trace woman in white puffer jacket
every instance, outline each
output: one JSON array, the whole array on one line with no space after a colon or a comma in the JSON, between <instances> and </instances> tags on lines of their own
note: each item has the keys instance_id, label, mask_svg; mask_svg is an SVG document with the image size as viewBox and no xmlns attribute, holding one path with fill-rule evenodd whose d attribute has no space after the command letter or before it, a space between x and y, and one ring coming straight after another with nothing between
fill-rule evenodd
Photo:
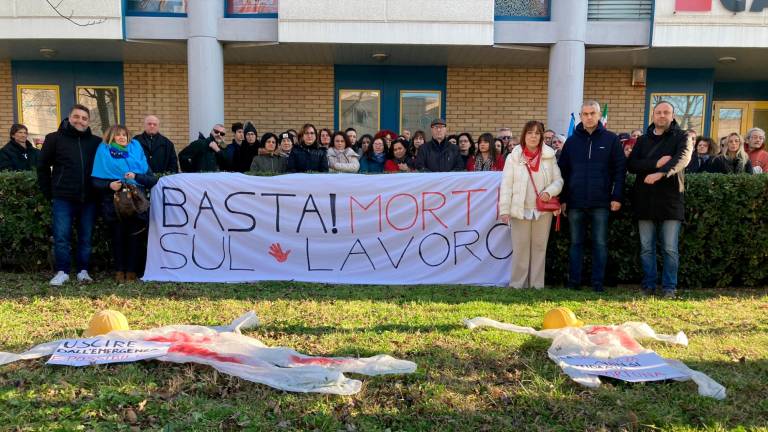
<instances>
[{"instance_id":1,"label":"woman in white puffer jacket","mask_svg":"<svg viewBox=\"0 0 768 432\"><path fill-rule=\"evenodd\" d=\"M332 136L331 145L328 149L327 153L329 172L358 173L360 165L358 154L351 148L351 143L347 135L340 131L336 131Z\"/></svg>"},{"instance_id":2,"label":"woman in white puffer jacket","mask_svg":"<svg viewBox=\"0 0 768 432\"><path fill-rule=\"evenodd\" d=\"M507 156L501 182L499 209L502 222L510 225L512 241L512 268L509 286L515 288L543 288L545 279L545 260L547 244L553 215L560 212L540 211L536 207L537 189L542 201L548 201L561 193L563 181L555 156L555 151L543 143L544 128L542 122L530 121L524 126L520 144Z\"/></svg>"}]
</instances>

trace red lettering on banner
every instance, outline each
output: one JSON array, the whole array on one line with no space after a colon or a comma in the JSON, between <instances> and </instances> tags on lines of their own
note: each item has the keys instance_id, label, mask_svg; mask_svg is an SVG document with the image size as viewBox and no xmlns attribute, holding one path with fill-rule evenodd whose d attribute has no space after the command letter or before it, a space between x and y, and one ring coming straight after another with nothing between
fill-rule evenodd
<instances>
[{"instance_id":1,"label":"red lettering on banner","mask_svg":"<svg viewBox=\"0 0 768 432\"><path fill-rule=\"evenodd\" d=\"M452 195L456 195L466 193L466 223L468 227L471 223L471 197L473 192L486 192L488 189L474 189L470 190L462 190L452 191Z\"/></svg>"},{"instance_id":2,"label":"red lettering on banner","mask_svg":"<svg viewBox=\"0 0 768 432\"><path fill-rule=\"evenodd\" d=\"M422 192L422 229L426 231L426 219L425 215L428 211L436 221L441 224L445 228L449 227L433 212L443 207L446 203L446 197L443 193L439 192ZM440 205L436 207L432 207L428 208L426 203L426 199L427 195L438 195L443 199Z\"/></svg>"},{"instance_id":3,"label":"red lettering on banner","mask_svg":"<svg viewBox=\"0 0 768 432\"><path fill-rule=\"evenodd\" d=\"M382 232L382 213L381 202L382 200L381 195L377 195L368 205L364 205L359 202L354 196L350 196L349 208L350 214L350 222L351 232L355 233L354 219L354 215L353 202L359 206L363 211L367 211L374 203L378 203L378 232Z\"/></svg>"},{"instance_id":4,"label":"red lettering on banner","mask_svg":"<svg viewBox=\"0 0 768 432\"><path fill-rule=\"evenodd\" d=\"M418 219L419 208L418 203L416 197L410 194L405 193L401 193L393 196L387 201L385 212L386 219L388 224L394 229L398 231L404 231L409 229L413 227L416 223ZM407 226L403 228L397 226L391 221L390 216L390 206L395 199L402 196L403 197L407 197L413 200L414 206L414 213L412 222Z\"/></svg>"}]
</instances>

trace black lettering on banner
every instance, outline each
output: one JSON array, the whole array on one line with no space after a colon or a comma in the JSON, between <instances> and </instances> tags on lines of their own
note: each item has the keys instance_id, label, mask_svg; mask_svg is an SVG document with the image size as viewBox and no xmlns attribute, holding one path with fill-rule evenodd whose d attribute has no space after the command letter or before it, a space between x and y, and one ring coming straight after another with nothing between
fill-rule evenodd
<instances>
[{"instance_id":1,"label":"black lettering on banner","mask_svg":"<svg viewBox=\"0 0 768 432\"><path fill-rule=\"evenodd\" d=\"M750 11L751 12L760 12L767 8L768 8L768 0L754 0L751 6Z\"/></svg>"},{"instance_id":2,"label":"black lettering on banner","mask_svg":"<svg viewBox=\"0 0 768 432\"><path fill-rule=\"evenodd\" d=\"M194 224L194 228L197 229L197 224L200 216L203 210L207 210L211 211L216 220L220 227L222 232L225 230L214 208L209 196L208 197L207 191L205 191L200 201L198 208L198 212L196 216ZM203 203L204 201L208 201L208 205L204 206Z\"/></svg>"},{"instance_id":3,"label":"black lettering on banner","mask_svg":"<svg viewBox=\"0 0 768 432\"><path fill-rule=\"evenodd\" d=\"M223 264L225 259L225 240L222 235L221 242L221 246L222 254L221 261L216 266L212 267L207 267L203 266L197 261L195 252L196 250L196 242L195 244L196 235L193 235L192 244L192 259L194 264L199 268L205 270L216 270L220 268Z\"/></svg>"},{"instance_id":4,"label":"black lettering on banner","mask_svg":"<svg viewBox=\"0 0 768 432\"><path fill-rule=\"evenodd\" d=\"M449 239L445 236L439 233L430 233L422 239L419 245L419 255L422 261L425 264L432 267L436 267L442 265L448 258L450 254L450 244ZM445 242L446 247L445 254L443 258L440 262L436 264L432 264L427 261L424 256L423 251L423 245L426 240L432 236L438 236L442 238Z\"/></svg>"},{"instance_id":5,"label":"black lettering on banner","mask_svg":"<svg viewBox=\"0 0 768 432\"><path fill-rule=\"evenodd\" d=\"M478 231L474 230L461 230L459 231L455 231L453 236L454 238L454 265L457 265L458 257L458 253L457 251L459 247L463 247L473 256L479 261L482 262L482 259L475 254L469 247L471 245L479 241L480 236ZM467 243L459 243L458 236L461 233L474 233L474 238L471 242Z\"/></svg>"},{"instance_id":6,"label":"black lettering on banner","mask_svg":"<svg viewBox=\"0 0 768 432\"><path fill-rule=\"evenodd\" d=\"M721 4L722 4L724 8L732 12L741 12L745 11L746 7L746 0L721 0Z\"/></svg>"},{"instance_id":7,"label":"black lettering on banner","mask_svg":"<svg viewBox=\"0 0 768 432\"><path fill-rule=\"evenodd\" d=\"M176 227L180 228L185 226L189 220L188 215L186 211L183 207L187 200L186 195L183 190L178 188L170 187L163 186L162 191L163 198L162 202L163 208L163 228L172 227ZM167 215L166 211L167 207L179 207L184 215L184 223L178 224L171 224L167 222ZM174 191L180 193L184 199L181 203L175 202L170 202L166 199L168 198L166 191Z\"/></svg>"},{"instance_id":8,"label":"black lettering on banner","mask_svg":"<svg viewBox=\"0 0 768 432\"><path fill-rule=\"evenodd\" d=\"M318 217L323 228L324 233L328 232L325 225L321 214L313 198L312 194L309 194L304 206L301 216L296 229L296 233L299 233L304 218L307 213L317 213ZM311 200L312 205L312 209L309 211L308 206Z\"/></svg>"},{"instance_id":9,"label":"black lettering on banner","mask_svg":"<svg viewBox=\"0 0 768 432\"><path fill-rule=\"evenodd\" d=\"M365 255L368 259L369 263L370 263L373 270L377 270L371 258L359 238L358 238L353 245L347 255L339 271L343 271L346 264L350 256L355 255ZM360 245L362 252L353 252L356 245Z\"/></svg>"},{"instance_id":10,"label":"black lettering on banner","mask_svg":"<svg viewBox=\"0 0 768 432\"><path fill-rule=\"evenodd\" d=\"M391 257L387 248L384 244L381 238L377 238L392 265L396 269L398 268L406 252L413 241L415 237L412 236L406 246L403 250L396 264L394 262Z\"/></svg>"},{"instance_id":11,"label":"black lettering on banner","mask_svg":"<svg viewBox=\"0 0 768 432\"><path fill-rule=\"evenodd\" d=\"M496 228L501 227L508 228L508 225L501 223L497 223L490 229L486 235L485 244L486 244L486 248L490 256L498 260L504 260L508 258L512 255L512 248L507 255L503 256L497 256L491 251L490 244L490 237ZM504 234L509 235L506 229Z\"/></svg>"},{"instance_id":12,"label":"black lettering on banner","mask_svg":"<svg viewBox=\"0 0 768 432\"><path fill-rule=\"evenodd\" d=\"M228 236L228 241L229 263L229 270L253 271L255 271L255 269L251 268L239 268L233 267L233 263L234 259L232 252L232 236L230 236L232 235Z\"/></svg>"},{"instance_id":13,"label":"black lettering on banner","mask_svg":"<svg viewBox=\"0 0 768 432\"><path fill-rule=\"evenodd\" d=\"M310 255L309 238L306 238L306 250L305 248L307 263L307 270L310 271L331 271L334 269L326 268L312 268L311 265Z\"/></svg>"},{"instance_id":14,"label":"black lettering on banner","mask_svg":"<svg viewBox=\"0 0 768 432\"><path fill-rule=\"evenodd\" d=\"M184 261L180 266L174 267L161 266L160 268L164 270L168 269L169 270L174 270L182 268L186 266L188 262L187 257L183 253L173 250L167 249L163 242L166 237L172 235L179 235L186 236L189 234L178 232L169 232L171 233L166 233L161 236L159 240L160 246L163 251L176 255L181 256Z\"/></svg>"},{"instance_id":15,"label":"black lettering on banner","mask_svg":"<svg viewBox=\"0 0 768 432\"><path fill-rule=\"evenodd\" d=\"M251 195L255 196L255 192L234 192L227 196L225 200L225 207L230 213L242 215L250 219L251 223L250 227L246 228L229 228L228 231L231 232L249 232L253 231L256 225L256 220L251 214L231 209L229 205L229 200L235 196L240 195Z\"/></svg>"},{"instance_id":16,"label":"black lettering on banner","mask_svg":"<svg viewBox=\"0 0 768 432\"><path fill-rule=\"evenodd\" d=\"M274 196L276 205L275 220L275 231L280 233L280 197L295 197L297 194L291 194L269 193L261 193L261 196L266 197L270 196Z\"/></svg>"}]
</instances>

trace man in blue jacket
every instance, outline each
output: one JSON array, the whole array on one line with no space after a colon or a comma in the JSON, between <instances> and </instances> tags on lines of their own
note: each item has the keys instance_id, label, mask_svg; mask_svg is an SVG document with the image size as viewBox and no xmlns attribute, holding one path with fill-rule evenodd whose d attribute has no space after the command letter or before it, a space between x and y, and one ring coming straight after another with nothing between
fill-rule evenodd
<instances>
[{"instance_id":1,"label":"man in blue jacket","mask_svg":"<svg viewBox=\"0 0 768 432\"><path fill-rule=\"evenodd\" d=\"M607 239L609 211L618 211L621 207L624 183L626 174L626 161L623 149L616 134L606 129L600 121L601 116L600 105L595 101L587 101L582 104L580 115L581 122L576 127L573 135L567 139L558 162L565 184L561 196L562 210L569 220L570 236L568 288L576 288L580 287L583 257L583 246L586 239L586 228L590 223L592 234L592 286L595 291L602 292L607 258Z\"/></svg>"}]
</instances>

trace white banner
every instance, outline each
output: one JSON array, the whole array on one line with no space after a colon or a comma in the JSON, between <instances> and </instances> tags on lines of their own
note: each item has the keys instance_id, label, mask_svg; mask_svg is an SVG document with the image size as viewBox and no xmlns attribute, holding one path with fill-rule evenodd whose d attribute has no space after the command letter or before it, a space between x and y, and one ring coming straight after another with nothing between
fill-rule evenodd
<instances>
[{"instance_id":1,"label":"white banner","mask_svg":"<svg viewBox=\"0 0 768 432\"><path fill-rule=\"evenodd\" d=\"M670 365L654 351L635 355L610 359L582 356L565 355L557 357L573 369L586 374L605 376L631 382L658 381L660 380L684 378L688 376Z\"/></svg>"},{"instance_id":2,"label":"white banner","mask_svg":"<svg viewBox=\"0 0 768 432\"><path fill-rule=\"evenodd\" d=\"M114 338L102 337L63 340L52 354L47 363L48 364L76 366L83 366L112 363L131 362L165 356L168 352L171 343L150 342L139 340L129 340Z\"/></svg>"},{"instance_id":3,"label":"white banner","mask_svg":"<svg viewBox=\"0 0 768 432\"><path fill-rule=\"evenodd\" d=\"M163 177L153 189L145 281L240 282L267 280L290 280L314 282L362 284L461 284L506 285L509 279L511 248L510 229L499 221L498 198L501 172L455 172L380 175L334 174L294 174L271 177L260 177L233 173L181 174Z\"/></svg>"}]
</instances>

